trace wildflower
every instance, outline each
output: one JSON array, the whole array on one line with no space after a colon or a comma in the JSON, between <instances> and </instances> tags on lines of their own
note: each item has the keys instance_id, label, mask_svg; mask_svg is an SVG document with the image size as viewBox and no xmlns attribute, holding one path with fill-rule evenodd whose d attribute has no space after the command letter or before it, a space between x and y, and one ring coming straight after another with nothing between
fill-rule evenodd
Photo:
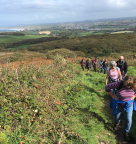
<instances>
[{"instance_id":1,"label":"wildflower","mask_svg":"<svg viewBox=\"0 0 136 144\"><path fill-rule=\"evenodd\" d=\"M61 103L57 101L55 102L60 105L61 105Z\"/></svg>"}]
</instances>

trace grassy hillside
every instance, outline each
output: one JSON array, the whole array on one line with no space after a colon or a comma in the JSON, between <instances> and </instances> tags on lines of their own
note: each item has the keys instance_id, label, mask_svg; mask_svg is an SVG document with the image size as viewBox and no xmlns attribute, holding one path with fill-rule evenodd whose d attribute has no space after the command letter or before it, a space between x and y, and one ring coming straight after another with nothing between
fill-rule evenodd
<instances>
[{"instance_id":1,"label":"grassy hillside","mask_svg":"<svg viewBox=\"0 0 136 144\"><path fill-rule=\"evenodd\" d=\"M69 49L73 51L81 51L85 53L86 55L97 56L108 56L112 53L126 53L126 56L129 52L134 53L136 53L136 35L134 34L113 34L115 35L110 34L107 34L103 35L95 35L83 37L76 38L70 39L63 39L50 42L46 42L42 43L29 47L29 50L32 51L46 52L50 50L56 49L63 48Z\"/></svg>"},{"instance_id":2,"label":"grassy hillside","mask_svg":"<svg viewBox=\"0 0 136 144\"><path fill-rule=\"evenodd\" d=\"M16 36L4 35L0 35L0 43L8 44L9 43L14 43L15 42L24 40L29 39L34 39L44 37L48 37L45 35L30 35L20 36Z\"/></svg>"},{"instance_id":3,"label":"grassy hillside","mask_svg":"<svg viewBox=\"0 0 136 144\"><path fill-rule=\"evenodd\" d=\"M64 59L60 56L56 56L53 64L51 65L40 66L31 65L24 68L23 67L13 70L6 68L2 68L0 73L1 75L0 80L1 84L0 89L0 118L0 130L5 136L5 140L8 140L8 144L17 144L21 142L29 144L44 144L49 143L58 144L59 142L67 144L99 144L100 142L116 144L115 134L112 129L113 123L111 113L109 106L109 95L104 91L105 75L91 71L89 73L81 71L81 66L75 60L71 63L67 62L65 63ZM136 126L134 122L133 124L131 134L135 137ZM135 68L129 66L129 74L135 74ZM136 114L134 113L134 121L136 118Z\"/></svg>"}]
</instances>

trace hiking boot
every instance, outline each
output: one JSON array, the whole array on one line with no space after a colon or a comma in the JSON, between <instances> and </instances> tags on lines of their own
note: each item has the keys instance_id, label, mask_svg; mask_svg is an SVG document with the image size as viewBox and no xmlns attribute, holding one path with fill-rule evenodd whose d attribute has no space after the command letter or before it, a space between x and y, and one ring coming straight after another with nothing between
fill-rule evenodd
<instances>
[{"instance_id":1,"label":"hiking boot","mask_svg":"<svg viewBox=\"0 0 136 144\"><path fill-rule=\"evenodd\" d=\"M119 124L120 123L116 123L116 125L115 123L113 129L116 130L118 130Z\"/></svg>"},{"instance_id":2,"label":"hiking boot","mask_svg":"<svg viewBox=\"0 0 136 144\"><path fill-rule=\"evenodd\" d=\"M130 140L129 134L125 132L124 135L125 140L129 142Z\"/></svg>"}]
</instances>

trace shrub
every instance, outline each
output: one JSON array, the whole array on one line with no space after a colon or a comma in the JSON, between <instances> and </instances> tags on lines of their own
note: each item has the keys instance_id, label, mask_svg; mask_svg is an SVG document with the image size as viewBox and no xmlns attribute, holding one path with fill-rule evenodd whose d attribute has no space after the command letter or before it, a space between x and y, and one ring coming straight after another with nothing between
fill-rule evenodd
<instances>
[{"instance_id":1,"label":"shrub","mask_svg":"<svg viewBox=\"0 0 136 144\"><path fill-rule=\"evenodd\" d=\"M49 59L54 59L54 56L58 55L56 54L60 55L65 58L73 58L77 57L77 54L74 52L67 49L61 48L63 49L58 49L52 50L46 53L46 57Z\"/></svg>"},{"instance_id":2,"label":"shrub","mask_svg":"<svg viewBox=\"0 0 136 144\"><path fill-rule=\"evenodd\" d=\"M91 55L92 54L87 53L89 54L86 54L87 59L88 58L92 58Z\"/></svg>"},{"instance_id":3,"label":"shrub","mask_svg":"<svg viewBox=\"0 0 136 144\"><path fill-rule=\"evenodd\" d=\"M103 49L102 53L103 51L103 56L110 56L112 51L111 49Z\"/></svg>"},{"instance_id":4,"label":"shrub","mask_svg":"<svg viewBox=\"0 0 136 144\"><path fill-rule=\"evenodd\" d=\"M77 55L77 57L85 57L85 53L81 51L74 51Z\"/></svg>"},{"instance_id":5,"label":"shrub","mask_svg":"<svg viewBox=\"0 0 136 144\"><path fill-rule=\"evenodd\" d=\"M54 64L59 65L57 64L61 65L66 63L66 59L65 61L64 57L61 57L63 56L56 54L58 55L54 56L53 60L54 58Z\"/></svg>"}]
</instances>

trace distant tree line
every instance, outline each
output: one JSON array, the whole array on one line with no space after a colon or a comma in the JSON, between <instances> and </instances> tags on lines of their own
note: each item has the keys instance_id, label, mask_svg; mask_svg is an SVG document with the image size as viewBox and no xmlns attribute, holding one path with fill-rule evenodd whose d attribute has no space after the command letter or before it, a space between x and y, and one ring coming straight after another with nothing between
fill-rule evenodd
<instances>
[{"instance_id":1,"label":"distant tree line","mask_svg":"<svg viewBox=\"0 0 136 144\"><path fill-rule=\"evenodd\" d=\"M0 35L6 35L19 36L24 36L25 34L21 32L1 32Z\"/></svg>"}]
</instances>

